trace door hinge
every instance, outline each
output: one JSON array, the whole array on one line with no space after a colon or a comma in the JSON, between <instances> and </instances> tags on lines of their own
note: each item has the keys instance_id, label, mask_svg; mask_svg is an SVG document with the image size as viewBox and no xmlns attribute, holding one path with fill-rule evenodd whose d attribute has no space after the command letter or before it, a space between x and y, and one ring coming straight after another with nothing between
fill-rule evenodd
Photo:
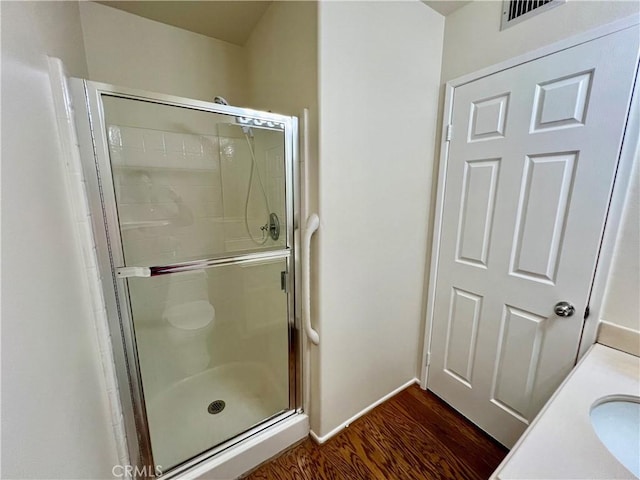
<instances>
[{"instance_id":1,"label":"door hinge","mask_svg":"<svg viewBox=\"0 0 640 480\"><path fill-rule=\"evenodd\" d=\"M582 317L586 320L589 317L590 313L590 307L587 305L586 309L585 307L584 317Z\"/></svg>"},{"instance_id":2,"label":"door hinge","mask_svg":"<svg viewBox=\"0 0 640 480\"><path fill-rule=\"evenodd\" d=\"M431 352L428 352L426 356L426 365L427 367L430 366L431 354Z\"/></svg>"},{"instance_id":3,"label":"door hinge","mask_svg":"<svg viewBox=\"0 0 640 480\"><path fill-rule=\"evenodd\" d=\"M448 124L446 128L446 141L450 141L452 140L453 128L452 124Z\"/></svg>"},{"instance_id":4,"label":"door hinge","mask_svg":"<svg viewBox=\"0 0 640 480\"><path fill-rule=\"evenodd\" d=\"M288 293L288 272L286 271L282 271L280 281L281 279L281 290L282 290L286 293Z\"/></svg>"}]
</instances>

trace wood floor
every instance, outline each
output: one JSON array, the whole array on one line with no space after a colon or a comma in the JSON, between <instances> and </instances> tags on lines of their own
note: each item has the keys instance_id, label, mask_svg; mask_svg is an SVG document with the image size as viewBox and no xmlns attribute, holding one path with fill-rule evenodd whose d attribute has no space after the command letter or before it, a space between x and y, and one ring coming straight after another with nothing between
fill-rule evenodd
<instances>
[{"instance_id":1,"label":"wood floor","mask_svg":"<svg viewBox=\"0 0 640 480\"><path fill-rule=\"evenodd\" d=\"M487 479L506 455L507 450L489 437L434 395L413 385L376 408L321 446L309 439L262 466L247 476L248 480L269 479L319 480L328 479L342 480L447 479Z\"/></svg>"}]
</instances>

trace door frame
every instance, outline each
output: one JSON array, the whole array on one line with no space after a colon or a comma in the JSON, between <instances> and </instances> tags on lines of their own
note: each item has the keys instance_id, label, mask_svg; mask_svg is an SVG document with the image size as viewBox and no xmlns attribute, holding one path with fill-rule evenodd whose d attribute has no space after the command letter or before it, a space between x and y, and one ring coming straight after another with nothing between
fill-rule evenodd
<instances>
[{"instance_id":1,"label":"door frame","mask_svg":"<svg viewBox=\"0 0 640 480\"><path fill-rule=\"evenodd\" d=\"M431 251L427 292L426 313L420 381L421 388L427 390L428 383L435 298L438 274L438 263L443 215L446 177L449 155L449 130L452 118L455 89L479 79L600 38L626 29L636 27L640 24L640 20L636 14L543 47L460 77L451 80L446 83L440 145L440 156ZM619 232L627 191L636 153L640 147L640 88L638 80L638 65L636 65L634 85L622 145L620 151L604 229L601 238L600 249L593 278L589 300L590 314L584 322L576 362L584 355L596 339L605 291L617 237Z\"/></svg>"},{"instance_id":2,"label":"door frame","mask_svg":"<svg viewBox=\"0 0 640 480\"><path fill-rule=\"evenodd\" d=\"M289 410L268 419L256 426L162 473L162 479L175 478L239 443L285 420L302 411L302 364L299 285L300 279L300 263L297 259L300 248L297 231L300 205L298 127L297 117L155 93L70 77L69 88L72 99L80 153L91 219L92 235L98 263L97 269L101 278L100 284L92 285L93 293L102 297L108 320L108 332L102 332L110 341L112 353L102 352L114 364L117 384L109 387L117 394L124 422L129 463L141 471L154 471L155 465L151 448L142 381L125 278L118 278L115 268L124 264L113 191L104 192L103 187L113 184L101 97L105 95L120 98L144 101L194 110L280 123L284 125L286 174L285 187L287 191L285 206L287 219L286 246L291 252L286 256L281 256L280 251L240 255L244 261L260 258L285 258L290 273L287 286L289 294L287 303L289 340L287 355L289 359L288 369L290 385L289 396Z\"/></svg>"}]
</instances>

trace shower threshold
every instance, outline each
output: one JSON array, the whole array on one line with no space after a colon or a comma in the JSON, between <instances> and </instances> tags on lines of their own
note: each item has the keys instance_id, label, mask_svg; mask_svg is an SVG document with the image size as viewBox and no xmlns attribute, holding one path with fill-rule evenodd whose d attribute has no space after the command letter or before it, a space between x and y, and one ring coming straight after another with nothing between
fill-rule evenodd
<instances>
[{"instance_id":1,"label":"shower threshold","mask_svg":"<svg viewBox=\"0 0 640 480\"><path fill-rule=\"evenodd\" d=\"M309 419L306 414L292 410L288 410L273 417L263 422L242 434L178 466L160 477L159 480L170 480L186 478L236 478L252 470L298 442L308 437L309 429Z\"/></svg>"}]
</instances>

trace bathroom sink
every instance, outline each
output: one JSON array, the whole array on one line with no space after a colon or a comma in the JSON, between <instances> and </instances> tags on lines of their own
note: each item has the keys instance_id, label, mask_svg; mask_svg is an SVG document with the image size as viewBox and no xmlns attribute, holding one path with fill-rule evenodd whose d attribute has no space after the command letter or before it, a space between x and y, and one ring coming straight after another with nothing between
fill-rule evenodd
<instances>
[{"instance_id":1,"label":"bathroom sink","mask_svg":"<svg viewBox=\"0 0 640 480\"><path fill-rule=\"evenodd\" d=\"M595 402L591 410L590 416L592 425L598 437L611 453L629 470L637 477L640 477L640 397L618 395L605 397Z\"/></svg>"}]
</instances>

